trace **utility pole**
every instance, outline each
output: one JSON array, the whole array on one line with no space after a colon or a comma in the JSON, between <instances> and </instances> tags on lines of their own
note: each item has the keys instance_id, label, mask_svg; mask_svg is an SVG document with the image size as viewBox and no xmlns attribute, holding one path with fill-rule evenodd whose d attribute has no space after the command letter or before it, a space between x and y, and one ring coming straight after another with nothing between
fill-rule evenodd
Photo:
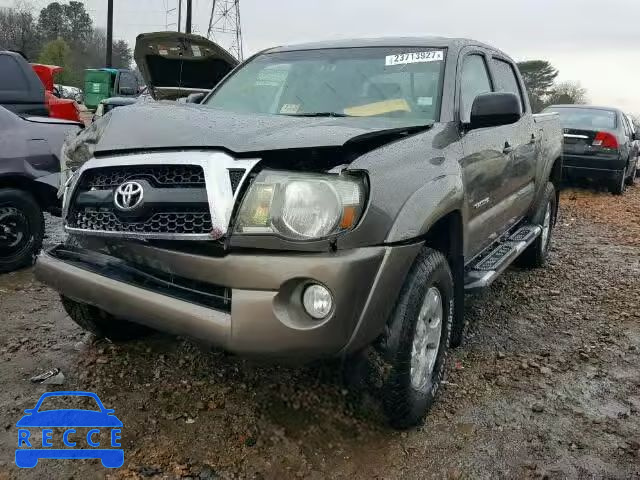
<instances>
[{"instance_id":1,"label":"utility pole","mask_svg":"<svg viewBox=\"0 0 640 480\"><path fill-rule=\"evenodd\" d=\"M107 29L106 62L106 67L111 68L113 63L112 62L113 31L113 0L108 0L107 19Z\"/></svg>"},{"instance_id":2,"label":"utility pole","mask_svg":"<svg viewBox=\"0 0 640 480\"><path fill-rule=\"evenodd\" d=\"M188 34L192 34L192 0L187 0L186 24L185 32Z\"/></svg>"},{"instance_id":3,"label":"utility pole","mask_svg":"<svg viewBox=\"0 0 640 480\"><path fill-rule=\"evenodd\" d=\"M181 30L181 26L182 8L182 0L178 0L178 26L177 31L180 32Z\"/></svg>"},{"instance_id":4,"label":"utility pole","mask_svg":"<svg viewBox=\"0 0 640 480\"><path fill-rule=\"evenodd\" d=\"M240 14L239 0L213 0L209 25L207 33L207 38L211 39L222 45L228 45L227 50L239 60L243 61L243 44Z\"/></svg>"}]
</instances>

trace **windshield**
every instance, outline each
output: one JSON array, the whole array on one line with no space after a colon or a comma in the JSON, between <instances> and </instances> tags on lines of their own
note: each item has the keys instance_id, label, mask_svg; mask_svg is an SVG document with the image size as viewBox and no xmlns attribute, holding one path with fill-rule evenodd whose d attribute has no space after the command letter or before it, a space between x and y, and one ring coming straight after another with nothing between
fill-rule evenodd
<instances>
[{"instance_id":1,"label":"windshield","mask_svg":"<svg viewBox=\"0 0 640 480\"><path fill-rule=\"evenodd\" d=\"M560 117L562 126L566 128L597 129L605 129L616 130L616 112L607 110L581 107L550 107L544 111L558 113Z\"/></svg>"},{"instance_id":2,"label":"windshield","mask_svg":"<svg viewBox=\"0 0 640 480\"><path fill-rule=\"evenodd\" d=\"M429 123L439 118L441 89L446 51L442 49L394 47L375 48L330 49L268 53L260 55L245 65L220 86L205 103L211 107L235 112L300 116L316 116L393 117Z\"/></svg>"}]
</instances>

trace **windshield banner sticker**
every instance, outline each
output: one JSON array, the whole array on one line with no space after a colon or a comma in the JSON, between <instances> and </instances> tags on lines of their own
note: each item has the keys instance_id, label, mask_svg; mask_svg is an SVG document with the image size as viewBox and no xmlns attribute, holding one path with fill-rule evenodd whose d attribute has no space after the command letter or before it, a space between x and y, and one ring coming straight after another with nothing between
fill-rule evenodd
<instances>
[{"instance_id":1,"label":"windshield banner sticker","mask_svg":"<svg viewBox=\"0 0 640 480\"><path fill-rule=\"evenodd\" d=\"M440 50L440 51L410 52L391 55L386 56L385 61L385 66L391 66L418 63L425 63L439 61L444 61L444 51Z\"/></svg>"}]
</instances>

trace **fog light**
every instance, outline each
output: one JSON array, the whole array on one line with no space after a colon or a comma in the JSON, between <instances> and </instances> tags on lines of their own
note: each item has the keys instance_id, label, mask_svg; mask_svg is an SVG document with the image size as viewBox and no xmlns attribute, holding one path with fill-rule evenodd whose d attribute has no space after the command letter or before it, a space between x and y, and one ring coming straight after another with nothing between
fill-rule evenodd
<instances>
[{"instance_id":1,"label":"fog light","mask_svg":"<svg viewBox=\"0 0 640 480\"><path fill-rule=\"evenodd\" d=\"M328 316L332 309L333 305L333 300L331 292L325 287L321 285L315 284L307 287L303 294L303 305L307 313L312 317L316 319L323 319Z\"/></svg>"}]
</instances>

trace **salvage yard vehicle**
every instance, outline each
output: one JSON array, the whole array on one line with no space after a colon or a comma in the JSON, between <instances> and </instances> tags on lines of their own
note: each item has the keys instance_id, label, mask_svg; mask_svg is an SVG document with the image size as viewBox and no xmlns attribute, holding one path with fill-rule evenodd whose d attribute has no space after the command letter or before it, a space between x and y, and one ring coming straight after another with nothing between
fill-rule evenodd
<instances>
[{"instance_id":1,"label":"salvage yard vehicle","mask_svg":"<svg viewBox=\"0 0 640 480\"><path fill-rule=\"evenodd\" d=\"M134 52L134 57L151 95L155 100L173 100L190 95L204 97L225 76L238 64L238 60L223 48L204 37L193 34L170 32L152 32L138 35Z\"/></svg>"},{"instance_id":2,"label":"salvage yard vehicle","mask_svg":"<svg viewBox=\"0 0 640 480\"><path fill-rule=\"evenodd\" d=\"M124 69L103 68L99 69L89 69L85 70L84 83L84 102L86 107L91 111L95 111L101 101L107 98L116 96L125 97L136 97L139 92L139 87L138 79L132 70Z\"/></svg>"},{"instance_id":3,"label":"salvage yard vehicle","mask_svg":"<svg viewBox=\"0 0 640 480\"><path fill-rule=\"evenodd\" d=\"M43 210L60 216L61 203L57 195L60 183L61 165L59 154L66 135L81 131L82 124L74 122L44 117L20 117L0 106L0 273L11 271L32 264L36 254L40 251L44 233Z\"/></svg>"},{"instance_id":4,"label":"salvage yard vehicle","mask_svg":"<svg viewBox=\"0 0 640 480\"><path fill-rule=\"evenodd\" d=\"M517 65L501 51L475 41L427 37L340 41L275 48L257 54L231 73L198 105L146 103L115 110L64 148L65 161L80 166L66 187L63 217L69 240L39 256L36 277L60 292L67 314L83 328L115 340L138 337L152 328L195 337L240 354L307 359L335 356L346 360L372 345L387 363L383 402L391 424L401 429L420 422L434 401L443 377L448 348L462 343L464 293L489 286L514 260L524 267L544 266L556 217L561 176L562 131L556 114L533 115Z\"/></svg>"},{"instance_id":5,"label":"salvage yard vehicle","mask_svg":"<svg viewBox=\"0 0 640 480\"><path fill-rule=\"evenodd\" d=\"M41 81L25 58L20 53L0 50L0 93L0 106L19 114L45 116L50 115L46 104L45 95L45 89Z\"/></svg>"},{"instance_id":6,"label":"salvage yard vehicle","mask_svg":"<svg viewBox=\"0 0 640 480\"><path fill-rule=\"evenodd\" d=\"M617 195L623 194L627 185L633 185L638 165L634 147L638 136L634 133L627 117L622 111L614 108L579 105L553 105L543 111L559 113L564 131L563 175L568 179L586 178L600 182L608 187L611 192Z\"/></svg>"},{"instance_id":7,"label":"salvage yard vehicle","mask_svg":"<svg viewBox=\"0 0 640 480\"><path fill-rule=\"evenodd\" d=\"M101 101L98 106L91 120L94 121L103 116L115 108L135 104L139 99L135 97L111 97Z\"/></svg>"}]
</instances>

